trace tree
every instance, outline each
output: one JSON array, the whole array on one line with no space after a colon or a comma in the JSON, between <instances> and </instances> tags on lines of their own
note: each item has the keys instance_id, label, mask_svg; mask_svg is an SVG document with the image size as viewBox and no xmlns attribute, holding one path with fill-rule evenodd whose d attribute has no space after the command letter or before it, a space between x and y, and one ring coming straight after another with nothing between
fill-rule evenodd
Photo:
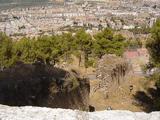
<instances>
[{"instance_id":1,"label":"tree","mask_svg":"<svg viewBox=\"0 0 160 120\"><path fill-rule=\"evenodd\" d=\"M11 39L12 38L10 38L3 33L0 33L0 61L1 67L7 67L13 64L14 63L13 54L13 43Z\"/></svg>"},{"instance_id":2,"label":"tree","mask_svg":"<svg viewBox=\"0 0 160 120\"><path fill-rule=\"evenodd\" d=\"M59 41L61 42L61 46L62 54L63 52L65 59L64 57L65 61L67 61L69 57L73 51L73 50L77 49L76 48L74 40L74 36L73 38L72 33L64 33L60 36L60 40Z\"/></svg>"},{"instance_id":3,"label":"tree","mask_svg":"<svg viewBox=\"0 0 160 120\"><path fill-rule=\"evenodd\" d=\"M101 58L105 53L106 55L106 51L107 47L109 41L104 38L99 39L98 37L94 42L94 46L93 50L96 57L97 56L99 58Z\"/></svg>"},{"instance_id":4,"label":"tree","mask_svg":"<svg viewBox=\"0 0 160 120\"><path fill-rule=\"evenodd\" d=\"M33 63L36 59L35 47L34 49L35 45L35 42L37 42L33 39L27 38L23 38L19 40L20 41L15 42L14 47L14 54L17 58L18 61L21 61L25 63Z\"/></svg>"},{"instance_id":5,"label":"tree","mask_svg":"<svg viewBox=\"0 0 160 120\"><path fill-rule=\"evenodd\" d=\"M139 40L141 39L137 39L133 40L131 39L127 41L127 45L129 49L135 49L143 47L142 46L142 41Z\"/></svg>"},{"instance_id":6,"label":"tree","mask_svg":"<svg viewBox=\"0 0 160 120\"><path fill-rule=\"evenodd\" d=\"M35 49L36 57L37 59L41 59L45 64L53 64L53 66L58 59L59 57L60 56L62 55L62 51L59 39L58 38L60 37L52 36L53 37L45 36L40 36L42 37L38 37L37 41L36 39Z\"/></svg>"},{"instance_id":7,"label":"tree","mask_svg":"<svg viewBox=\"0 0 160 120\"><path fill-rule=\"evenodd\" d=\"M151 31L151 38L147 40L147 42L146 46L148 50L151 57L151 62L155 64L153 65L160 67L160 20L157 20L157 21L154 25Z\"/></svg>"},{"instance_id":8,"label":"tree","mask_svg":"<svg viewBox=\"0 0 160 120\"><path fill-rule=\"evenodd\" d=\"M154 67L160 68L160 20L157 20L157 21L154 25L151 31L151 38L147 40L147 42L146 46L149 52L151 60L150 58L150 61ZM160 108L160 95L159 97L160 89L160 76L159 72L155 72L150 78L150 79L155 80L156 84L155 85L157 89L156 88L156 92L159 94L154 98L153 104L154 102L154 108L155 106L156 110L159 110Z\"/></svg>"},{"instance_id":9,"label":"tree","mask_svg":"<svg viewBox=\"0 0 160 120\"><path fill-rule=\"evenodd\" d=\"M116 34L109 28L107 28L101 32L97 33L94 37L95 41L94 42L94 46L93 50L95 55L99 58L100 58L105 54L114 54L119 55L119 56L123 54L125 46L125 38L120 34Z\"/></svg>"},{"instance_id":10,"label":"tree","mask_svg":"<svg viewBox=\"0 0 160 120\"><path fill-rule=\"evenodd\" d=\"M79 57L79 66L80 66L82 54L84 56L85 62L85 67L87 67L86 62L87 64L88 59L88 55L91 54L92 49L92 45L93 41L92 43L92 38L90 34L86 33L84 29L79 29L81 30L77 31L74 37L75 37L75 41L77 46L77 50L80 52Z\"/></svg>"}]
</instances>

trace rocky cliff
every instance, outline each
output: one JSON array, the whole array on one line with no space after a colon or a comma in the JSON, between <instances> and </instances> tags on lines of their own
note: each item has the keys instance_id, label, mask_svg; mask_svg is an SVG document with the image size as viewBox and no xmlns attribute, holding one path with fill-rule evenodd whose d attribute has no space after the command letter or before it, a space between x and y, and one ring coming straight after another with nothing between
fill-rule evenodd
<instances>
[{"instance_id":1,"label":"rocky cliff","mask_svg":"<svg viewBox=\"0 0 160 120\"><path fill-rule=\"evenodd\" d=\"M0 104L3 104L13 106L27 106L25 105L34 106L48 107L57 108L68 108L73 109L88 110L88 103L90 87L89 82L87 79L81 78L79 76L75 71L72 71L68 72L64 70L50 66L47 66L41 63L29 64L18 63L15 66L5 69L0 72Z\"/></svg>"},{"instance_id":2,"label":"rocky cliff","mask_svg":"<svg viewBox=\"0 0 160 120\"><path fill-rule=\"evenodd\" d=\"M160 120L160 112L154 112L147 114L148 113L138 112L134 112L118 110L114 111L107 111L91 112L93 113L79 111L75 110L55 109L48 108L32 107L17 107L1 106L0 104L0 119L3 120Z\"/></svg>"}]
</instances>

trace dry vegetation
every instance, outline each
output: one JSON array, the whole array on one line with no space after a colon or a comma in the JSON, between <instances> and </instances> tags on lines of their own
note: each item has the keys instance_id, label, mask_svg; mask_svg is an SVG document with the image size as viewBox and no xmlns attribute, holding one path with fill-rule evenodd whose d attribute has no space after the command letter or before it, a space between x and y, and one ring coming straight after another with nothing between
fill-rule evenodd
<instances>
[{"instance_id":1,"label":"dry vegetation","mask_svg":"<svg viewBox=\"0 0 160 120\"><path fill-rule=\"evenodd\" d=\"M99 90L95 92L96 93L91 92L90 97L90 104L95 107L96 110L106 110L109 106L113 109L118 110L122 110L139 111L143 111L143 107L139 105L138 101L135 100L134 96L138 91L142 91L146 92L146 89L154 86L154 82L153 81L149 81L145 80L145 78L140 76L130 75L127 80L128 81L123 83L125 84L121 84L118 89L113 90L110 94L108 99L105 99L104 96L103 92ZM98 80L92 80L94 81L90 81L91 87L91 89L98 84ZM133 85L133 89L131 93L129 87L131 85L132 85Z\"/></svg>"}]
</instances>

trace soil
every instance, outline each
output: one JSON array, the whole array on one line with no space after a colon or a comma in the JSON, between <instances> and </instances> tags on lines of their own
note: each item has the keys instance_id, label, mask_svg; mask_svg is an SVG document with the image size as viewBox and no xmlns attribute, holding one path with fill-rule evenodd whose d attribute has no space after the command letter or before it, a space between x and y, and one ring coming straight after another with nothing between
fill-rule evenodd
<instances>
[{"instance_id":1,"label":"soil","mask_svg":"<svg viewBox=\"0 0 160 120\"><path fill-rule=\"evenodd\" d=\"M145 92L147 88L155 86L154 85L154 83L155 82L146 80L143 76L139 76L134 74L131 74L128 78L127 82L124 82L123 86L122 83L117 90L116 88L108 97L109 98L104 98L104 96L103 91L99 90L93 92L92 90L94 89L93 87L97 85L99 80L94 80L90 81L91 90L90 97L90 105L94 106L97 111L102 110L107 110L107 108L111 108L115 110L129 110L134 112L143 111L143 107L138 105L138 101L135 100L134 95L139 91L143 91ZM130 90L130 86L133 85L133 90Z\"/></svg>"}]
</instances>

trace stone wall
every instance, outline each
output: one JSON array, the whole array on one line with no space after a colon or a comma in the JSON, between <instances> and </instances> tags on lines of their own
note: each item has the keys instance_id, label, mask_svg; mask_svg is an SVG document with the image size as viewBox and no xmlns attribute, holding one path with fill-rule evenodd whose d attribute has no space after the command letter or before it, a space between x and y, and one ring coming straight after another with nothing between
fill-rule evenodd
<instances>
[{"instance_id":1,"label":"stone wall","mask_svg":"<svg viewBox=\"0 0 160 120\"><path fill-rule=\"evenodd\" d=\"M104 89L104 91L108 93L114 89L117 89L120 85L124 83L126 79L125 79L131 68L131 65L124 59L120 57L118 57L114 55L106 55L102 57L98 62L97 68L96 70L97 78L100 80L99 85L97 88Z\"/></svg>"}]
</instances>

